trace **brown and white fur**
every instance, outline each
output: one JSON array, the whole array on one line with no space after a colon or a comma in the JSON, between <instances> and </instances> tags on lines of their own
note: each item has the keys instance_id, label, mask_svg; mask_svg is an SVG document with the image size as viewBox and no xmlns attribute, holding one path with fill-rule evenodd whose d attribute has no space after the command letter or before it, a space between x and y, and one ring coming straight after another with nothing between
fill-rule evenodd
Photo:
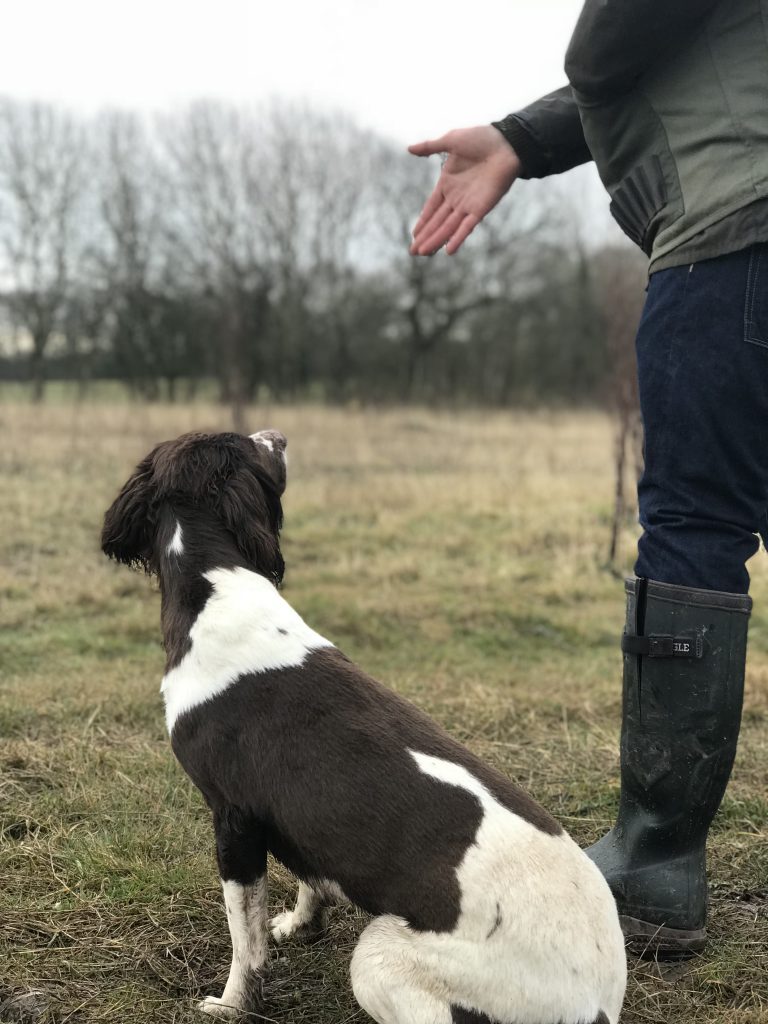
<instances>
[{"instance_id":1,"label":"brown and white fur","mask_svg":"<svg viewBox=\"0 0 768 1024\"><path fill-rule=\"evenodd\" d=\"M358 1002L380 1024L617 1024L627 979L624 946L613 897L598 870L551 816L517 787L462 746L422 712L355 666L330 642L310 628L277 592L284 568L279 546L285 473L285 438L274 430L248 436L233 434L191 434L160 444L141 462L106 514L102 542L106 555L159 576L167 666L162 688L173 751L211 807L233 953L229 978L221 998L209 996L199 1006L205 1012L226 1017L256 1006L268 958L268 934L278 941L314 923L324 900L343 896L373 915L351 958L351 981ZM301 880L295 909L268 921L266 863L269 851Z\"/></svg>"}]
</instances>

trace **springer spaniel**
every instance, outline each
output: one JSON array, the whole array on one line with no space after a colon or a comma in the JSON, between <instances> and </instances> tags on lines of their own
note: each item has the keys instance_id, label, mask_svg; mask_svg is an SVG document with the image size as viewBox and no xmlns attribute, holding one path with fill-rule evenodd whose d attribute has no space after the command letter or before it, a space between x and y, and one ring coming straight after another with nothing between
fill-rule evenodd
<instances>
[{"instance_id":1,"label":"springer spaniel","mask_svg":"<svg viewBox=\"0 0 768 1024\"><path fill-rule=\"evenodd\" d=\"M101 545L108 557L159 576L167 666L162 688L172 749L212 810L221 880L233 949L231 969L222 997L208 996L198 1007L213 1016L235 1016L257 1006L268 958L267 935L279 941L312 925L328 898L344 897L373 915L351 958L351 982L357 1001L380 1024L617 1024L627 979L624 944L613 897L597 869L551 816L516 786L461 745L416 707L371 678L302 620L277 590L285 569L279 545L286 468L284 436L269 429L252 435L192 433L160 444L142 460L106 514ZM268 921L266 864L269 851L300 879L295 908Z\"/></svg>"}]
</instances>

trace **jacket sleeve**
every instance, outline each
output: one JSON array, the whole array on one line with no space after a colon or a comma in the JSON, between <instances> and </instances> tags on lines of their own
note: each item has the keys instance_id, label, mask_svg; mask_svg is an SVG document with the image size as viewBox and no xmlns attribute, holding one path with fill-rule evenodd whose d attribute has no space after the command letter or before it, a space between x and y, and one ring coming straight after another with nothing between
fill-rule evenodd
<instances>
[{"instance_id":1,"label":"jacket sleeve","mask_svg":"<svg viewBox=\"0 0 768 1024\"><path fill-rule=\"evenodd\" d=\"M677 49L695 34L705 18L721 0L586 0L567 50L565 65L566 74L581 104L609 101L628 91L645 72L668 53Z\"/></svg>"},{"instance_id":2,"label":"jacket sleeve","mask_svg":"<svg viewBox=\"0 0 768 1024\"><path fill-rule=\"evenodd\" d=\"M585 141L578 109L571 87L565 86L493 124L505 137L515 150L522 164L522 178L540 178L565 171L591 160L591 155Z\"/></svg>"},{"instance_id":3,"label":"jacket sleeve","mask_svg":"<svg viewBox=\"0 0 768 1024\"><path fill-rule=\"evenodd\" d=\"M694 34L705 18L721 0L587 0L580 16L566 54L565 69L570 85L551 93L522 110L494 123L517 152L523 167L523 177L537 178L565 171L591 160L591 155L584 139L576 98L581 106L616 99L629 90L641 76L667 53L676 49Z\"/></svg>"}]
</instances>

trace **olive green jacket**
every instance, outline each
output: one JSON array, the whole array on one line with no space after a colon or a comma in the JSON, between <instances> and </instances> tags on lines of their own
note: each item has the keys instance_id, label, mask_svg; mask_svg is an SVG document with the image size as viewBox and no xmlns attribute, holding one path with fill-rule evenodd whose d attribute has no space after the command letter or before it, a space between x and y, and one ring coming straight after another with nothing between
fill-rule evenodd
<instances>
[{"instance_id":1,"label":"olive green jacket","mask_svg":"<svg viewBox=\"0 0 768 1024\"><path fill-rule=\"evenodd\" d=\"M611 198L611 211L621 227L651 258L651 271L704 259L768 240L768 0L587 0L570 44L565 65L570 84L496 124L519 153L526 177L542 177L593 159Z\"/></svg>"}]
</instances>

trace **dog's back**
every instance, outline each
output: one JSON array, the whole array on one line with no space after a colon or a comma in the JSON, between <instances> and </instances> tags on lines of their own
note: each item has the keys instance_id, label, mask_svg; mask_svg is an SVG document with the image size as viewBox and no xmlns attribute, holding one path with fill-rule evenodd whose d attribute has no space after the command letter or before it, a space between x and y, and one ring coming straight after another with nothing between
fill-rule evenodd
<instances>
[{"instance_id":1,"label":"dog's back","mask_svg":"<svg viewBox=\"0 0 768 1024\"><path fill-rule=\"evenodd\" d=\"M265 579L241 570L216 572L213 594L192 632L192 648L163 684L169 708L174 706L179 685L199 699L169 719L174 752L213 808L231 806L244 809L263 825L269 850L304 882L335 886L354 903L380 918L352 962L356 989L365 990L369 965L403 942L438 967L453 1005L465 1004L504 1024L593 1022L601 1010L614 1022L621 1004L625 977L623 942L612 897L602 876L551 816L509 780L476 757L412 705L368 676L304 623ZM233 672L238 662L237 676L223 686L216 679L215 664ZM213 618L230 622L217 645Z\"/></svg>"}]
</instances>

